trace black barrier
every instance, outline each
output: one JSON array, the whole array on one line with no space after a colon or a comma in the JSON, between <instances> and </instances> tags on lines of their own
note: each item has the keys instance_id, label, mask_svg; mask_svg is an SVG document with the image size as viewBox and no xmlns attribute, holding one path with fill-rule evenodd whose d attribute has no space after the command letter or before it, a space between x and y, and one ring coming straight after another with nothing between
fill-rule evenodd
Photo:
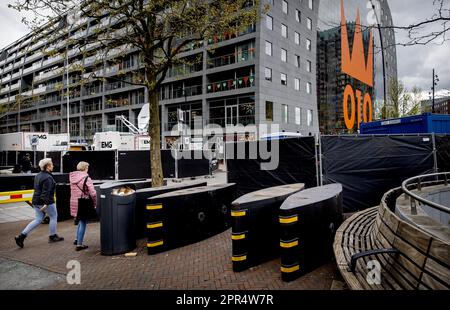
<instances>
[{"instance_id":1,"label":"black barrier","mask_svg":"<svg viewBox=\"0 0 450 310\"><path fill-rule=\"evenodd\" d=\"M338 184L325 185L327 186L313 188L301 191L287 198L280 208L280 215L279 220L281 228L280 248L281 250L281 272L283 281L292 281L318 267L332 257L333 253L332 243L333 243L335 232L342 222L342 186Z\"/></svg>"},{"instance_id":2,"label":"black barrier","mask_svg":"<svg viewBox=\"0 0 450 310\"><path fill-rule=\"evenodd\" d=\"M0 151L0 166L8 166L7 161L7 152L5 151Z\"/></svg>"},{"instance_id":3,"label":"black barrier","mask_svg":"<svg viewBox=\"0 0 450 310\"><path fill-rule=\"evenodd\" d=\"M70 198L71 196L70 185L66 183L57 183L56 186L55 194L56 198L56 205L58 216L58 221L64 221L70 219L71 219L70 208Z\"/></svg>"},{"instance_id":4,"label":"black barrier","mask_svg":"<svg viewBox=\"0 0 450 310\"><path fill-rule=\"evenodd\" d=\"M36 174L9 174L5 175L0 175L0 192L9 191L17 191L34 189L34 179ZM68 183L69 179L69 175L67 174L53 173L53 177L56 183Z\"/></svg>"},{"instance_id":5,"label":"black barrier","mask_svg":"<svg viewBox=\"0 0 450 310\"><path fill-rule=\"evenodd\" d=\"M119 180L123 180L139 178L151 178L150 155L150 151L118 151L118 176ZM175 176L175 163L170 150L161 150L161 157L163 172L165 178L170 178Z\"/></svg>"},{"instance_id":6,"label":"black barrier","mask_svg":"<svg viewBox=\"0 0 450 310\"><path fill-rule=\"evenodd\" d=\"M13 166L17 164L17 151L7 151L7 161L6 165L9 166Z\"/></svg>"},{"instance_id":7,"label":"black barrier","mask_svg":"<svg viewBox=\"0 0 450 310\"><path fill-rule=\"evenodd\" d=\"M437 165L440 173L441 172L450 172L450 135L445 135L447 136L436 136L436 141L437 161Z\"/></svg>"},{"instance_id":8,"label":"black barrier","mask_svg":"<svg viewBox=\"0 0 450 310\"><path fill-rule=\"evenodd\" d=\"M264 143L258 142L241 142L232 144L226 143L226 152L228 176L228 181L237 184L237 191L239 196L251 192L270 187L298 183L305 183L306 188L317 186L315 150L315 141L314 137L306 137L304 138L287 139L272 141L268 141L268 150L274 150L272 155L279 159L279 163L276 169L272 170L262 170L260 164L271 160L261 160L261 155L265 149ZM238 151L245 148L245 159L240 159L237 155ZM249 154L250 148L258 153L252 155L258 159L253 159ZM272 147L272 143L278 143L280 151L276 151L276 146Z\"/></svg>"},{"instance_id":9,"label":"black barrier","mask_svg":"<svg viewBox=\"0 0 450 310\"><path fill-rule=\"evenodd\" d=\"M115 179L115 151L68 151L63 157L63 172L68 173L76 170L77 165L80 161L84 161L89 163L89 174L93 180L111 180Z\"/></svg>"},{"instance_id":10,"label":"black barrier","mask_svg":"<svg viewBox=\"0 0 450 310\"><path fill-rule=\"evenodd\" d=\"M185 178L201 176L205 176L210 174L210 160L204 156L203 151L181 151L183 152L178 152L177 156L178 160L177 159L178 178Z\"/></svg>"},{"instance_id":11,"label":"black barrier","mask_svg":"<svg viewBox=\"0 0 450 310\"><path fill-rule=\"evenodd\" d=\"M231 203L235 197L236 188L235 184L221 185L191 188L168 193L148 199L147 209L148 219L148 241L147 246L149 255L158 253L199 241L224 231L230 224L230 215Z\"/></svg>"},{"instance_id":12,"label":"black barrier","mask_svg":"<svg viewBox=\"0 0 450 310\"><path fill-rule=\"evenodd\" d=\"M52 151L50 152L46 152L45 156L48 158L51 158L54 166L53 172L61 172L61 157L62 155L60 151Z\"/></svg>"},{"instance_id":13,"label":"black barrier","mask_svg":"<svg viewBox=\"0 0 450 310\"><path fill-rule=\"evenodd\" d=\"M432 172L434 167L432 136L324 136L321 140L322 147L323 179L324 184L339 183L343 185L344 207L344 212L354 212L379 205L383 194L393 188L399 187L404 180L410 177Z\"/></svg>"},{"instance_id":14,"label":"black barrier","mask_svg":"<svg viewBox=\"0 0 450 310\"><path fill-rule=\"evenodd\" d=\"M280 252L279 247L280 236L279 229L279 208L286 198L304 188L304 184L293 184L269 188L262 190L250 193L240 197L232 203L232 253L233 271L239 272L262 263L269 260L279 257Z\"/></svg>"},{"instance_id":15,"label":"black barrier","mask_svg":"<svg viewBox=\"0 0 450 310\"><path fill-rule=\"evenodd\" d=\"M136 191L136 199L135 222L135 226L136 238L138 239L142 238L146 236L147 228L147 220L146 211L147 201L149 198L164 194L169 192L173 192L178 190L204 186L208 184L205 182L198 181L194 182L159 187L151 188L146 188L140 189Z\"/></svg>"}]
</instances>

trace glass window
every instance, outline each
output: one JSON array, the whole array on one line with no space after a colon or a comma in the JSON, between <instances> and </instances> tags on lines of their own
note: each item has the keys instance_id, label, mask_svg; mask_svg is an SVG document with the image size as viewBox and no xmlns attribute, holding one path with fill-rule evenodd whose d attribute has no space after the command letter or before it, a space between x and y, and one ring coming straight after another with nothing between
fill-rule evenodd
<instances>
[{"instance_id":1,"label":"glass window","mask_svg":"<svg viewBox=\"0 0 450 310\"><path fill-rule=\"evenodd\" d=\"M295 124L297 125L301 125L301 108L297 107L295 109Z\"/></svg>"},{"instance_id":2,"label":"glass window","mask_svg":"<svg viewBox=\"0 0 450 310\"><path fill-rule=\"evenodd\" d=\"M295 38L294 40L297 45L300 45L300 34L297 32L296 31L294 36Z\"/></svg>"},{"instance_id":3,"label":"glass window","mask_svg":"<svg viewBox=\"0 0 450 310\"><path fill-rule=\"evenodd\" d=\"M295 90L300 91L300 80L299 78L295 78L294 82L294 86Z\"/></svg>"},{"instance_id":4,"label":"glass window","mask_svg":"<svg viewBox=\"0 0 450 310\"><path fill-rule=\"evenodd\" d=\"M288 2L285 0L283 0L282 3L282 9L283 13L288 14Z\"/></svg>"},{"instance_id":5,"label":"glass window","mask_svg":"<svg viewBox=\"0 0 450 310\"><path fill-rule=\"evenodd\" d=\"M311 72L312 70L312 65L311 61L308 60L307 63L307 68L306 68L308 72Z\"/></svg>"},{"instance_id":6,"label":"glass window","mask_svg":"<svg viewBox=\"0 0 450 310\"><path fill-rule=\"evenodd\" d=\"M287 75L283 73L282 72L280 76L281 78L281 85L286 86L287 86Z\"/></svg>"},{"instance_id":7,"label":"glass window","mask_svg":"<svg viewBox=\"0 0 450 310\"><path fill-rule=\"evenodd\" d=\"M312 40L308 39L306 41L306 47L308 51L311 51L312 46L311 41Z\"/></svg>"},{"instance_id":8,"label":"glass window","mask_svg":"<svg viewBox=\"0 0 450 310\"><path fill-rule=\"evenodd\" d=\"M267 101L266 102L266 121L273 121L273 102Z\"/></svg>"},{"instance_id":9,"label":"glass window","mask_svg":"<svg viewBox=\"0 0 450 310\"><path fill-rule=\"evenodd\" d=\"M268 29L273 30L273 19L270 15L266 15L266 26Z\"/></svg>"},{"instance_id":10,"label":"glass window","mask_svg":"<svg viewBox=\"0 0 450 310\"><path fill-rule=\"evenodd\" d=\"M300 56L299 55L295 55L295 65L298 69L300 66Z\"/></svg>"},{"instance_id":11,"label":"glass window","mask_svg":"<svg viewBox=\"0 0 450 310\"><path fill-rule=\"evenodd\" d=\"M309 127L313 126L313 111L308 109L307 112L307 126Z\"/></svg>"},{"instance_id":12,"label":"glass window","mask_svg":"<svg viewBox=\"0 0 450 310\"><path fill-rule=\"evenodd\" d=\"M270 56L272 56L272 43L268 41L266 41L265 44L265 53Z\"/></svg>"},{"instance_id":13,"label":"glass window","mask_svg":"<svg viewBox=\"0 0 450 310\"><path fill-rule=\"evenodd\" d=\"M297 9L296 8L295 15L296 21L299 23L301 23L301 11L300 11Z\"/></svg>"},{"instance_id":14,"label":"glass window","mask_svg":"<svg viewBox=\"0 0 450 310\"><path fill-rule=\"evenodd\" d=\"M288 123L288 105L284 105L283 103L282 108L282 122L284 123Z\"/></svg>"},{"instance_id":15,"label":"glass window","mask_svg":"<svg viewBox=\"0 0 450 310\"><path fill-rule=\"evenodd\" d=\"M312 90L312 85L309 81L306 85L306 90L308 94L311 94Z\"/></svg>"},{"instance_id":16,"label":"glass window","mask_svg":"<svg viewBox=\"0 0 450 310\"><path fill-rule=\"evenodd\" d=\"M265 79L268 81L272 81L272 70L271 68L267 68L266 66L265 71Z\"/></svg>"},{"instance_id":17,"label":"glass window","mask_svg":"<svg viewBox=\"0 0 450 310\"><path fill-rule=\"evenodd\" d=\"M282 24L281 25L281 33L284 38L287 38L288 36L288 27L286 25Z\"/></svg>"},{"instance_id":18,"label":"glass window","mask_svg":"<svg viewBox=\"0 0 450 310\"><path fill-rule=\"evenodd\" d=\"M308 5L309 9L313 10L313 0L308 0Z\"/></svg>"},{"instance_id":19,"label":"glass window","mask_svg":"<svg viewBox=\"0 0 450 310\"><path fill-rule=\"evenodd\" d=\"M281 49L281 59L283 62L287 62L287 50L283 49Z\"/></svg>"},{"instance_id":20,"label":"glass window","mask_svg":"<svg viewBox=\"0 0 450 310\"><path fill-rule=\"evenodd\" d=\"M312 20L309 18L307 18L307 28L310 30L312 30Z\"/></svg>"}]
</instances>

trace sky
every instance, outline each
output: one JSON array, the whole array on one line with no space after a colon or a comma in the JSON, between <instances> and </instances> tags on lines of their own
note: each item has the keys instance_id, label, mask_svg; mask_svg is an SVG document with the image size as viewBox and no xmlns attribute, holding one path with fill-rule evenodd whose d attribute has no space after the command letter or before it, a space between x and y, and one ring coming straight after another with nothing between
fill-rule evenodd
<instances>
[{"instance_id":1,"label":"sky","mask_svg":"<svg viewBox=\"0 0 450 310\"><path fill-rule=\"evenodd\" d=\"M442 40L423 46L416 45L407 47L397 46L398 71L399 79L404 82L406 88L410 90L414 87L418 87L422 90L424 99L428 99L428 94L432 85L432 69L435 68L440 80L436 89L438 95L450 95L450 41L448 41L442 44ZM433 4L433 0L389 0L395 26L406 26L432 17L436 12L436 8ZM24 15L6 7L11 0L0 0L0 49L8 45L26 34L28 30L26 26L22 24L21 20ZM407 33L403 31L397 31L396 36L397 43L404 43L408 41ZM450 6L450 0L444 0L449 8ZM450 32L448 36L450 40Z\"/></svg>"}]
</instances>

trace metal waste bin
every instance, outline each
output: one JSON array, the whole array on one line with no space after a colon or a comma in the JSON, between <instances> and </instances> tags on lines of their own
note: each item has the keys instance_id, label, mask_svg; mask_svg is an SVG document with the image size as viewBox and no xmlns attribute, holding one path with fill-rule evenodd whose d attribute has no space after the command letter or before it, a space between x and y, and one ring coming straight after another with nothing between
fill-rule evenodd
<instances>
[{"instance_id":1,"label":"metal waste bin","mask_svg":"<svg viewBox=\"0 0 450 310\"><path fill-rule=\"evenodd\" d=\"M135 215L136 193L134 186L128 185L126 187L133 190L127 194L121 195L114 192L118 189L111 189L111 199L102 199L102 208L100 221L101 225L100 237L101 241L101 255L116 255L128 252L136 248L135 228Z\"/></svg>"}]
</instances>

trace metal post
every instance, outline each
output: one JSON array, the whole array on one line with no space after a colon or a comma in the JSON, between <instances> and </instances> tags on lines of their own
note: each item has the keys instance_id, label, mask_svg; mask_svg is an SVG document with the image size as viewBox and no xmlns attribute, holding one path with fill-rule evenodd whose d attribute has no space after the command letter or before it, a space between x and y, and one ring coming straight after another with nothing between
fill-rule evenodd
<instances>
[{"instance_id":1,"label":"metal post","mask_svg":"<svg viewBox=\"0 0 450 310\"><path fill-rule=\"evenodd\" d=\"M434 115L435 111L435 70L433 67L432 74L433 74L432 79L432 112Z\"/></svg>"},{"instance_id":2,"label":"metal post","mask_svg":"<svg viewBox=\"0 0 450 310\"><path fill-rule=\"evenodd\" d=\"M437 158L437 153L436 142L435 133L432 133L432 142L433 150L434 168L434 172L437 173L439 172L439 170Z\"/></svg>"},{"instance_id":3,"label":"metal post","mask_svg":"<svg viewBox=\"0 0 450 310\"><path fill-rule=\"evenodd\" d=\"M70 149L70 101L69 82L69 51L68 46L67 44L66 53L66 69L67 77L66 75L67 81L66 85L67 89L67 140L68 138L67 143L68 149ZM68 31L68 39L69 41L70 33L70 28Z\"/></svg>"},{"instance_id":4,"label":"metal post","mask_svg":"<svg viewBox=\"0 0 450 310\"><path fill-rule=\"evenodd\" d=\"M320 186L320 182L319 169L318 149L319 145L319 139L320 133L316 136L315 137L314 141L315 159L316 177L316 185L319 186Z\"/></svg>"},{"instance_id":5,"label":"metal post","mask_svg":"<svg viewBox=\"0 0 450 310\"><path fill-rule=\"evenodd\" d=\"M319 156L320 174L320 186L323 186L323 168L322 151L321 135L319 132Z\"/></svg>"}]
</instances>

